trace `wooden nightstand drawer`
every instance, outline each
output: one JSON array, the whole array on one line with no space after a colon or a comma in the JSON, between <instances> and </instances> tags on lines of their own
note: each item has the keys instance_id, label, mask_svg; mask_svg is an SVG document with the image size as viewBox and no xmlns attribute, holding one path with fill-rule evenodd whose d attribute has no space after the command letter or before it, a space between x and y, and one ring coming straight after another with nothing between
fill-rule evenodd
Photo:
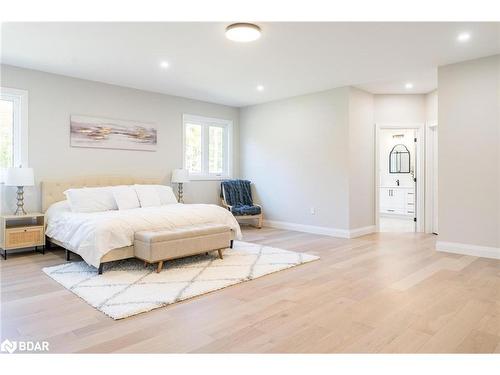
<instances>
[{"instance_id":1,"label":"wooden nightstand drawer","mask_svg":"<svg viewBox=\"0 0 500 375\"><path fill-rule=\"evenodd\" d=\"M5 248L7 249L27 247L36 246L40 246L44 245L44 226L28 226L30 227L25 227L9 228L5 230Z\"/></svg>"},{"instance_id":2,"label":"wooden nightstand drawer","mask_svg":"<svg viewBox=\"0 0 500 375\"><path fill-rule=\"evenodd\" d=\"M0 248L3 250L1 256L6 260L8 251L34 247L36 252L40 246L41 248L41 253L44 254L45 248L45 217L43 213L35 213L37 212L24 215L0 215Z\"/></svg>"}]
</instances>

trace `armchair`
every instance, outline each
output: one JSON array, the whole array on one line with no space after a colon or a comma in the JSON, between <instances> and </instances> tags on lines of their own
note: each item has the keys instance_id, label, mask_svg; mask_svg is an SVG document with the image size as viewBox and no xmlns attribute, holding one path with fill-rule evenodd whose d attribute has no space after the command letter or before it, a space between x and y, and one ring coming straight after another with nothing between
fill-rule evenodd
<instances>
[{"instance_id":1,"label":"armchair","mask_svg":"<svg viewBox=\"0 0 500 375\"><path fill-rule=\"evenodd\" d=\"M263 216L261 206L253 203L251 188L251 182L246 180L226 180L221 183L221 205L226 208L233 214L236 219L257 219L257 226L260 230L262 226Z\"/></svg>"}]
</instances>

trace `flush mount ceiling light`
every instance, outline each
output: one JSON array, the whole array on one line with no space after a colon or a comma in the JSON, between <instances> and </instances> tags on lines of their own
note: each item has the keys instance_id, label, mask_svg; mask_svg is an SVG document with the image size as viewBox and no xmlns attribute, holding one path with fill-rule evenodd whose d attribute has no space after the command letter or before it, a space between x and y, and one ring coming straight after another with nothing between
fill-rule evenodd
<instances>
[{"instance_id":1,"label":"flush mount ceiling light","mask_svg":"<svg viewBox=\"0 0 500 375\"><path fill-rule=\"evenodd\" d=\"M261 35L261 31L260 27L254 24L246 23L236 23L230 25L226 27L226 37L230 40L238 42L250 42L259 39Z\"/></svg>"},{"instance_id":2,"label":"flush mount ceiling light","mask_svg":"<svg viewBox=\"0 0 500 375\"><path fill-rule=\"evenodd\" d=\"M461 32L457 37L457 41L462 42L467 42L470 38L471 37L470 33L466 32Z\"/></svg>"},{"instance_id":3,"label":"flush mount ceiling light","mask_svg":"<svg viewBox=\"0 0 500 375\"><path fill-rule=\"evenodd\" d=\"M263 85L259 85L255 88L259 91L263 91L264 90L264 86Z\"/></svg>"},{"instance_id":4,"label":"flush mount ceiling light","mask_svg":"<svg viewBox=\"0 0 500 375\"><path fill-rule=\"evenodd\" d=\"M163 61L160 63L160 67L164 69L167 69L169 67L169 63L167 61Z\"/></svg>"},{"instance_id":5,"label":"flush mount ceiling light","mask_svg":"<svg viewBox=\"0 0 500 375\"><path fill-rule=\"evenodd\" d=\"M407 89L412 89L413 87L413 83L409 83L411 82L407 83L406 82L405 87Z\"/></svg>"}]
</instances>

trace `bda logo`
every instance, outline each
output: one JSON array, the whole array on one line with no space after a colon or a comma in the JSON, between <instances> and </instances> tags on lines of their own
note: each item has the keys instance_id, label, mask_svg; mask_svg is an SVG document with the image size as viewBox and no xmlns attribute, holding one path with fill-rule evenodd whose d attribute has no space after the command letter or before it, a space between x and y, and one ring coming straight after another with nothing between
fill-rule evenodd
<instances>
[{"instance_id":1,"label":"bda logo","mask_svg":"<svg viewBox=\"0 0 500 375\"><path fill-rule=\"evenodd\" d=\"M45 341L12 341L5 339L0 345L0 351L3 352L13 353L17 351L18 352L37 352L44 351L49 352L49 342Z\"/></svg>"},{"instance_id":2,"label":"bda logo","mask_svg":"<svg viewBox=\"0 0 500 375\"><path fill-rule=\"evenodd\" d=\"M17 347L17 342L13 341L12 343L10 340L6 339L0 345L0 350L3 352L8 352L12 354L12 353L16 351Z\"/></svg>"}]
</instances>

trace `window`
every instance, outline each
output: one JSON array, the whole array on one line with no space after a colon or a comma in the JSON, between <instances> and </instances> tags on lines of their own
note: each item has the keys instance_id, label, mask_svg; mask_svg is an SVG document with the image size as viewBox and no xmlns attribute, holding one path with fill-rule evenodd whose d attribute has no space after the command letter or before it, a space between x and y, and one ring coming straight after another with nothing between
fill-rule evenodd
<instances>
[{"instance_id":1,"label":"window","mask_svg":"<svg viewBox=\"0 0 500 375\"><path fill-rule=\"evenodd\" d=\"M21 165L26 167L28 162L27 158L28 152L27 148L28 140L28 95L27 91L0 87L0 182L3 182L3 171L7 168Z\"/></svg>"},{"instance_id":2,"label":"window","mask_svg":"<svg viewBox=\"0 0 500 375\"><path fill-rule=\"evenodd\" d=\"M231 175L231 170L232 152L231 148L232 132L232 121L228 120L209 118L191 115L183 115L183 122L184 145L183 150L184 168L188 170L192 179L216 179L229 178Z\"/></svg>"}]
</instances>

